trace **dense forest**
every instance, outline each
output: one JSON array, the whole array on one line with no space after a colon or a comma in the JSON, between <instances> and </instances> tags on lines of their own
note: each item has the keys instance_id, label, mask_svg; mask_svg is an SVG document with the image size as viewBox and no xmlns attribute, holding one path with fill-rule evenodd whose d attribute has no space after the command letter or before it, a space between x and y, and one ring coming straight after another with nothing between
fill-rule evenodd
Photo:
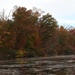
<instances>
[{"instance_id":1,"label":"dense forest","mask_svg":"<svg viewBox=\"0 0 75 75\"><path fill-rule=\"evenodd\" d=\"M27 10L27 8L23 7L15 7L12 13L12 18L10 19L5 17L7 16L4 15L4 11L2 15L0 15L0 59L3 58L8 58L25 57L34 57L43 56L60 55L68 55L75 54L75 30L74 28L70 29L70 28L68 29L63 26L59 26L57 21L52 15L48 13L44 15L41 15L41 14L37 9L33 10L31 9Z\"/></svg>"}]
</instances>

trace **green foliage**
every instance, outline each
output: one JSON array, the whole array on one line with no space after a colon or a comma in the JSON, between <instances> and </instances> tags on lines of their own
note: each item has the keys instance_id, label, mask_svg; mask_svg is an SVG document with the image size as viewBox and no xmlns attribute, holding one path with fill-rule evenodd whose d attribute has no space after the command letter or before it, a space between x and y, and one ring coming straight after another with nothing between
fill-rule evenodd
<instances>
[{"instance_id":1,"label":"green foliage","mask_svg":"<svg viewBox=\"0 0 75 75\"><path fill-rule=\"evenodd\" d=\"M73 53L74 52L70 49L69 48L65 49L62 53L62 54L67 55L72 55Z\"/></svg>"},{"instance_id":2,"label":"green foliage","mask_svg":"<svg viewBox=\"0 0 75 75\"><path fill-rule=\"evenodd\" d=\"M43 51L46 51L44 53L47 53L48 54L48 52L50 52L49 50L50 50L51 46L53 44L52 42L53 42L54 36L55 36L54 34L55 34L55 32L57 28L59 26L57 25L57 21L52 17L52 15L49 14L47 14L43 16L40 18L39 33L40 35L39 35L41 39L41 43L44 50ZM52 43L52 44L51 43Z\"/></svg>"},{"instance_id":3,"label":"green foliage","mask_svg":"<svg viewBox=\"0 0 75 75\"><path fill-rule=\"evenodd\" d=\"M16 56L16 50L7 48L0 48L0 59L4 59L9 58L7 59L11 58L15 58Z\"/></svg>"}]
</instances>

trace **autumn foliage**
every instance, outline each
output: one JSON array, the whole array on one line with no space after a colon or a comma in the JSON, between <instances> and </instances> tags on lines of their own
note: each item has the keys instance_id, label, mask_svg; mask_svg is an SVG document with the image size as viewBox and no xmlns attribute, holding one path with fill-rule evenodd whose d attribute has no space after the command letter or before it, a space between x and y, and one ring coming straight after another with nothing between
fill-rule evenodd
<instances>
[{"instance_id":1,"label":"autumn foliage","mask_svg":"<svg viewBox=\"0 0 75 75\"><path fill-rule=\"evenodd\" d=\"M69 29L69 30L65 28L62 26L59 27L57 22L55 18L50 14L49 13L45 15L41 15L38 10L32 11L34 10L28 10L24 7L16 7L13 12L12 17L12 19L7 18L7 20L5 17L3 18L1 17L0 20L0 58L6 58L4 57L8 58L23 57L32 57L43 56L60 55L64 55L75 54L75 29L73 28L74 29ZM1 16L4 16L4 14L2 15Z\"/></svg>"}]
</instances>

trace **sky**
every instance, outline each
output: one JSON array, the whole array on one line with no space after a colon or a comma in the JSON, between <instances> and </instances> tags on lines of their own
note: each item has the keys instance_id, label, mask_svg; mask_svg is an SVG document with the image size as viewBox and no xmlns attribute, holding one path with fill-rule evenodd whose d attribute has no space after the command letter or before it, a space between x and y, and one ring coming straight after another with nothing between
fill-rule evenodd
<instances>
[{"instance_id":1,"label":"sky","mask_svg":"<svg viewBox=\"0 0 75 75\"><path fill-rule=\"evenodd\" d=\"M10 11L13 11L14 6L22 6L27 8L28 9L32 9L33 7L37 7L35 8L40 9L46 13L50 13L57 21L59 25L67 26L70 27L70 26L75 27L75 0L0 0L0 11L1 13L4 8L5 11L7 15Z\"/></svg>"}]
</instances>

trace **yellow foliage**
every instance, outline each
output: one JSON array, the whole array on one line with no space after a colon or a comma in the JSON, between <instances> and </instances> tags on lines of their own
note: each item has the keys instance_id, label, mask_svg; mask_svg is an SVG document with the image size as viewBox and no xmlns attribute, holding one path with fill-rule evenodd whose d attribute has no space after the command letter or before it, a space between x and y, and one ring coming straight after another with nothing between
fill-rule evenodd
<instances>
[{"instance_id":1,"label":"yellow foliage","mask_svg":"<svg viewBox=\"0 0 75 75\"><path fill-rule=\"evenodd\" d=\"M15 57L24 57L26 55L26 51L24 50L18 50L17 52L17 56Z\"/></svg>"}]
</instances>

